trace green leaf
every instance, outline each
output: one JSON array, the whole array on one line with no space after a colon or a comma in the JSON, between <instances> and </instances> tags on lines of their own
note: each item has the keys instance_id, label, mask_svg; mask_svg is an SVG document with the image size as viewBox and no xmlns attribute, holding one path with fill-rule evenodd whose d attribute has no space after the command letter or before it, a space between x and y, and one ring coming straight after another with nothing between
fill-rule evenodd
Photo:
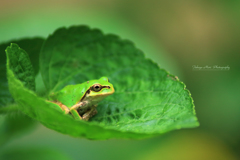
<instances>
[{"instance_id":1,"label":"green leaf","mask_svg":"<svg viewBox=\"0 0 240 160\"><path fill-rule=\"evenodd\" d=\"M31 62L27 53L16 44L13 43L12 42L10 47L7 47L6 52L8 60L8 62L7 62L10 69L14 71L16 78L20 80L24 85L27 88L31 90L35 90L35 80L34 71Z\"/></svg>"},{"instance_id":2,"label":"green leaf","mask_svg":"<svg viewBox=\"0 0 240 160\"><path fill-rule=\"evenodd\" d=\"M14 71L10 70L11 66L8 66L8 75L10 90L14 98L21 106L22 111L28 115L38 120L49 128L74 136L79 136L94 139L123 138L141 138L153 136L167 132L176 129L194 127L199 125L196 117L192 98L189 92L183 83L179 81L177 77L171 75L164 70L159 68L155 63L150 60L144 58L143 53L134 46L130 41L122 40L118 37L114 35L104 35L98 30L92 30L84 26L72 27L68 29L62 28L58 30L46 40L40 54L40 69L44 83L48 91L51 92L59 90L68 84L76 84L81 83L87 80L96 79L106 75L114 86L116 92L101 102L98 107L98 113L88 122L75 120L70 116L62 113L55 104L46 101L24 87L22 83L16 78Z\"/></svg>"},{"instance_id":3,"label":"green leaf","mask_svg":"<svg viewBox=\"0 0 240 160\"><path fill-rule=\"evenodd\" d=\"M0 153L0 159L5 160L42 160L68 160L72 159L70 158L61 152L51 149L46 148L34 147L28 148L30 147L26 147L16 148L16 147L14 148L6 149Z\"/></svg>"},{"instance_id":4,"label":"green leaf","mask_svg":"<svg viewBox=\"0 0 240 160\"><path fill-rule=\"evenodd\" d=\"M43 38L34 38L30 39L27 39L15 40L4 43L0 45L0 57L1 55L0 62L0 107L1 107L5 106L14 102L14 101L8 89L8 86L6 74L6 55L5 50L10 44L11 43L16 43L27 51L33 65L35 75L38 73L39 69L39 56L40 50L44 40Z\"/></svg>"},{"instance_id":5,"label":"green leaf","mask_svg":"<svg viewBox=\"0 0 240 160\"><path fill-rule=\"evenodd\" d=\"M63 133L78 137L85 137L91 139L97 139L120 138L136 138L149 137L149 135L124 132L121 132L110 129L106 129L102 127L97 123L89 123L84 121L80 121L74 120L70 115L64 115L62 111L56 109L59 108L55 104L48 102L44 99L39 97L32 91L25 88L21 82L15 77L13 72L9 68L7 69L9 84L9 88L11 93L16 101L20 105L21 111L22 111L29 116L39 121L47 127Z\"/></svg>"}]
</instances>

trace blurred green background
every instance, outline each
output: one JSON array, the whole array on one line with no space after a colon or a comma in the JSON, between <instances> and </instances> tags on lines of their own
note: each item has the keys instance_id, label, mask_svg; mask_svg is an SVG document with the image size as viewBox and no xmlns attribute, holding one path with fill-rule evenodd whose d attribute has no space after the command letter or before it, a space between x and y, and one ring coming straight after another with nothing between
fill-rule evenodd
<instances>
[{"instance_id":1,"label":"blurred green background","mask_svg":"<svg viewBox=\"0 0 240 160\"><path fill-rule=\"evenodd\" d=\"M178 77L184 82L191 93L195 103L197 116L200 122L200 127L193 129L184 129L171 132L155 138L140 140L118 140L94 141L67 136L51 130L39 124L29 132L8 141L0 150L9 151L21 148L27 152L36 153L31 148L47 148L63 154L70 159L138 159L142 160L149 159L178 160L229 160L240 159L240 66L240 1L233 1L215 0L211 1L201 0L173 0L168 2L161 0L131 0L127 1L117 0L97 0L93 1L81 0L60 0L56 1L50 0L35 1L27 0L0 0L0 43L28 37L46 37L59 27L75 25L86 24L93 28L98 28L107 33L114 33L125 39L133 41L139 49L143 51L147 57L152 59L162 67ZM230 66L230 71L193 71L191 67L195 65L202 66ZM1 115L0 124L4 121Z\"/></svg>"}]
</instances>

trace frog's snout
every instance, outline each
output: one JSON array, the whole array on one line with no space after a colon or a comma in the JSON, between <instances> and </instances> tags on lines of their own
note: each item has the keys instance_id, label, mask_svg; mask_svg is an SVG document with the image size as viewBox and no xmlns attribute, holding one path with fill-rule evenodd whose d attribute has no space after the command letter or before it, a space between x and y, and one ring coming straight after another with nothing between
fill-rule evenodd
<instances>
[{"instance_id":1,"label":"frog's snout","mask_svg":"<svg viewBox=\"0 0 240 160\"><path fill-rule=\"evenodd\" d=\"M115 91L115 90L113 86L112 87L112 95Z\"/></svg>"}]
</instances>

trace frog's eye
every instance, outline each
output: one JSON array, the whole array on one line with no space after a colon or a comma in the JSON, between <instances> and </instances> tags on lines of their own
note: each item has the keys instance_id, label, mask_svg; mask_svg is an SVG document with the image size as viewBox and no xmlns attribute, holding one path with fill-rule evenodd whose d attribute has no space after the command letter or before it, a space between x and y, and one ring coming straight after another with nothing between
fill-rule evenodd
<instances>
[{"instance_id":1,"label":"frog's eye","mask_svg":"<svg viewBox=\"0 0 240 160\"><path fill-rule=\"evenodd\" d=\"M102 88L103 87L99 84L95 84L92 86L92 90L96 92L100 91Z\"/></svg>"}]
</instances>

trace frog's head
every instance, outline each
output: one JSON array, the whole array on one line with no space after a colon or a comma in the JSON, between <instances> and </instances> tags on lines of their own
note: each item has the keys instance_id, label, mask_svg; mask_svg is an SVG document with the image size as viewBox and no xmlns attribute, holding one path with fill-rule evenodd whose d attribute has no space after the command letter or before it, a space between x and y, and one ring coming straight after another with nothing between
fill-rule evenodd
<instances>
[{"instance_id":1,"label":"frog's head","mask_svg":"<svg viewBox=\"0 0 240 160\"><path fill-rule=\"evenodd\" d=\"M103 77L97 80L92 80L87 82L89 86L89 88L86 94L86 98L92 101L100 101L105 98L105 97L114 93L115 91L113 86L109 81L107 77Z\"/></svg>"}]
</instances>

